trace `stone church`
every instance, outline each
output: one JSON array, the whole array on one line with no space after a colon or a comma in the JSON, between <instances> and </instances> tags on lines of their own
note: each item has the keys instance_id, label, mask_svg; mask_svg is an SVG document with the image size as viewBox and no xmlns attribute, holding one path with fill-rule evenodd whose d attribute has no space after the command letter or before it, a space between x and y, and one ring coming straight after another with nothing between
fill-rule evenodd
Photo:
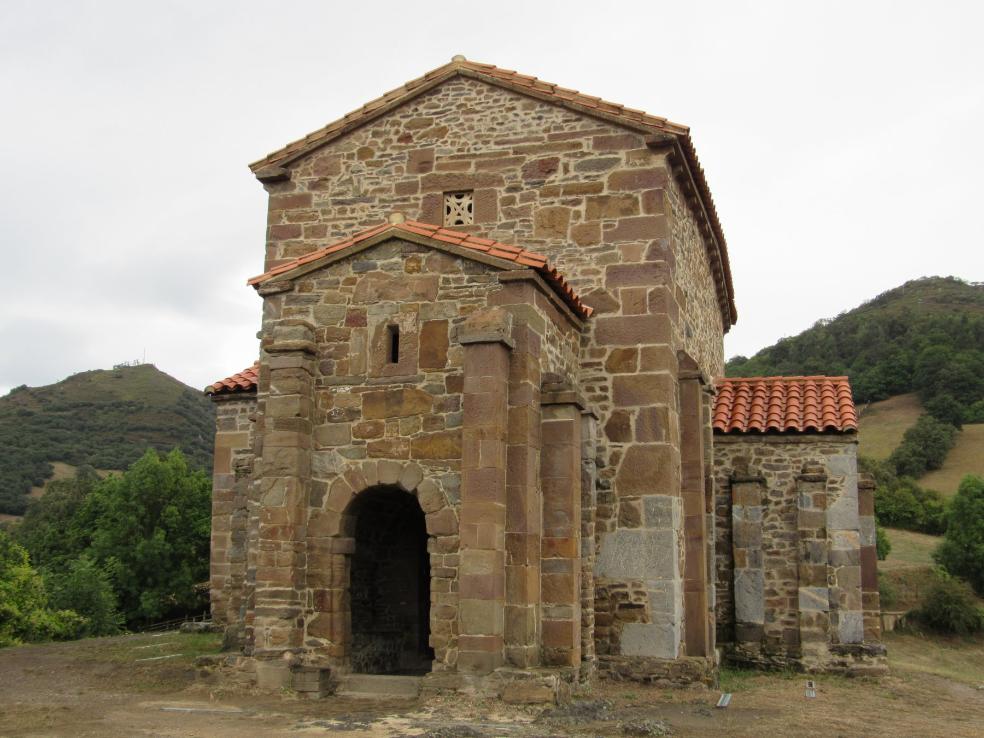
<instances>
[{"instance_id":1,"label":"stone church","mask_svg":"<svg viewBox=\"0 0 984 738\"><path fill-rule=\"evenodd\" d=\"M757 665L873 674L885 669L879 637L872 488L856 471L857 419L846 377L724 378L723 336L738 319L726 241L687 126L461 56L252 164L251 169L269 195L264 273L248 281L263 302L258 363L206 389L217 405L211 568L211 613L260 685L321 693L353 673L421 675L424 688L476 690L508 699L553 698L594 677L672 683L711 682L722 659Z\"/></svg>"}]
</instances>

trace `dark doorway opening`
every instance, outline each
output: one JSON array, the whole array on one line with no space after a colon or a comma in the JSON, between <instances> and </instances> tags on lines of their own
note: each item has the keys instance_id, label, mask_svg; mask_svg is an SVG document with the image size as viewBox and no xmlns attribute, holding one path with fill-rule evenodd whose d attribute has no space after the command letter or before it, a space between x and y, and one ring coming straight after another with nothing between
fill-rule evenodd
<instances>
[{"instance_id":1,"label":"dark doorway opening","mask_svg":"<svg viewBox=\"0 0 984 738\"><path fill-rule=\"evenodd\" d=\"M355 548L350 571L351 618L352 630L351 667L354 672L378 674L421 674L431 671L434 650L429 646L430 574L425 517L415 497L397 488L381 487L364 491L354 500L350 513L355 519Z\"/></svg>"}]
</instances>

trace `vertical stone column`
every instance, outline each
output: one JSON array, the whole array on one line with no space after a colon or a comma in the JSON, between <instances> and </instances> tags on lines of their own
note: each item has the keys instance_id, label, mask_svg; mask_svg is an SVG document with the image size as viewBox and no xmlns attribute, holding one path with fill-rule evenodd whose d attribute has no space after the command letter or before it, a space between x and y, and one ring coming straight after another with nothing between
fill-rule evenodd
<instances>
[{"instance_id":1,"label":"vertical stone column","mask_svg":"<svg viewBox=\"0 0 984 738\"><path fill-rule=\"evenodd\" d=\"M708 618L707 529L705 490L705 460L703 424L703 393L700 373L695 369L685 369L681 360L680 385L681 457L681 477L684 523L684 614L686 655L691 656L706 656L710 654L711 637Z\"/></svg>"},{"instance_id":2,"label":"vertical stone column","mask_svg":"<svg viewBox=\"0 0 984 738\"><path fill-rule=\"evenodd\" d=\"M762 539L763 500L765 491L765 481L762 477L736 476L732 478L732 538L734 571L735 646L745 657L758 657L764 636L765 612L765 580Z\"/></svg>"},{"instance_id":3,"label":"vertical stone column","mask_svg":"<svg viewBox=\"0 0 984 738\"><path fill-rule=\"evenodd\" d=\"M821 466L806 466L796 480L797 500L797 524L799 541L798 590L798 616L802 657L805 665L824 663L828 656L830 635L830 597L828 585L828 573L829 559L828 551L826 474Z\"/></svg>"},{"instance_id":4,"label":"vertical stone column","mask_svg":"<svg viewBox=\"0 0 984 738\"><path fill-rule=\"evenodd\" d=\"M502 308L489 308L472 314L459 328L458 339L464 348L460 537L458 669L465 672L488 673L504 663L506 484L509 354L512 347L512 317Z\"/></svg>"},{"instance_id":5,"label":"vertical stone column","mask_svg":"<svg viewBox=\"0 0 984 738\"><path fill-rule=\"evenodd\" d=\"M580 546L581 580L581 643L582 679L590 679L595 669L594 614L595 589L594 582L595 546L595 529L597 494L597 448L598 418L591 410L581 412L581 537Z\"/></svg>"},{"instance_id":6,"label":"vertical stone column","mask_svg":"<svg viewBox=\"0 0 984 738\"><path fill-rule=\"evenodd\" d=\"M707 609L705 613L708 637L707 655L715 654L717 645L717 625L716 560L716 542L718 532L716 528L716 487L714 471L714 437L712 423L712 414L715 390L711 383L702 388L702 425L703 447L705 532L707 537L705 543L705 577L707 597Z\"/></svg>"},{"instance_id":7,"label":"vertical stone column","mask_svg":"<svg viewBox=\"0 0 984 738\"><path fill-rule=\"evenodd\" d=\"M540 368L541 336L524 323L512 329L515 345L510 358L506 498L506 551L505 574L506 589L504 633L506 662L512 666L525 667L537 665L540 661L540 561L542 500L538 483L540 459Z\"/></svg>"},{"instance_id":8,"label":"vertical stone column","mask_svg":"<svg viewBox=\"0 0 984 738\"><path fill-rule=\"evenodd\" d=\"M858 486L858 497L860 520L860 555L864 632L864 641L877 641L881 639L880 598L878 583L876 539L876 529L874 513L874 504L875 480L866 474L859 477Z\"/></svg>"},{"instance_id":9,"label":"vertical stone column","mask_svg":"<svg viewBox=\"0 0 984 738\"><path fill-rule=\"evenodd\" d=\"M829 551L827 579L830 587L830 601L832 642L843 644L858 644L863 642L864 634L861 572L861 539L856 458L856 444L843 444L841 452L829 456L826 465L827 475L827 522Z\"/></svg>"},{"instance_id":10,"label":"vertical stone column","mask_svg":"<svg viewBox=\"0 0 984 738\"><path fill-rule=\"evenodd\" d=\"M316 351L312 326L304 320L282 319L270 324L262 343L262 361L269 373L269 387L262 416L262 457L258 460L257 489L259 508L256 538L255 600L253 624L254 654L259 660L257 671L261 687L276 687L287 679L286 662L280 658L285 651L298 650L303 646L304 631L303 618L306 554L306 515L310 482L313 399Z\"/></svg>"},{"instance_id":11,"label":"vertical stone column","mask_svg":"<svg viewBox=\"0 0 984 738\"><path fill-rule=\"evenodd\" d=\"M245 596L247 495L252 471L252 427L256 403L255 393L213 396L217 411L217 426L213 472L212 517L210 568L210 600L213 623L225 626L225 647L229 649L241 641L243 628L243 601Z\"/></svg>"},{"instance_id":12,"label":"vertical stone column","mask_svg":"<svg viewBox=\"0 0 984 738\"><path fill-rule=\"evenodd\" d=\"M580 551L581 519L581 412L583 405L569 387L555 384L547 384L541 397L542 413L542 444L540 474L543 493L543 521L541 590L543 626L543 656L545 664L557 666L579 666L581 658L581 572Z\"/></svg>"}]
</instances>

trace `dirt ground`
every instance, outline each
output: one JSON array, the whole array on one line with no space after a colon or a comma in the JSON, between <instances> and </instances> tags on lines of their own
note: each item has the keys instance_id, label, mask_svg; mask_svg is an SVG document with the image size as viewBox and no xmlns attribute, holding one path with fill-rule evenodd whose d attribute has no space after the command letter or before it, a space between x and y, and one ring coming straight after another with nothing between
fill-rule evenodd
<instances>
[{"instance_id":1,"label":"dirt ground","mask_svg":"<svg viewBox=\"0 0 984 738\"><path fill-rule=\"evenodd\" d=\"M819 677L816 699L806 698L804 675L723 671L720 690L666 690L625 683L601 683L568 708L517 707L459 697L383 702L331 698L315 702L283 694L261 694L200 679L193 664L197 655L216 652L216 638L170 633L0 649L0 736L136 736L241 738L245 736L346 736L453 738L596 736L862 736L984 736L984 642L939 643L913 636L888 637L889 648L900 654L892 676L877 681ZM721 690L734 694L728 709L714 708ZM947 656L936 661L930 654L938 646Z\"/></svg>"}]
</instances>

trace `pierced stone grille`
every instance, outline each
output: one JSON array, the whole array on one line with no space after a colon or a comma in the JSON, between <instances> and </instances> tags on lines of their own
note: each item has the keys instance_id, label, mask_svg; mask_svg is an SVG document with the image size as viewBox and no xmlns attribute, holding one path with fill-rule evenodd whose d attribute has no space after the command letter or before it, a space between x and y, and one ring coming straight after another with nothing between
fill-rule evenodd
<instances>
[{"instance_id":1,"label":"pierced stone grille","mask_svg":"<svg viewBox=\"0 0 984 738\"><path fill-rule=\"evenodd\" d=\"M445 193L444 202L444 226L450 226L471 225L474 221L473 217L474 205L473 192L463 192Z\"/></svg>"}]
</instances>

